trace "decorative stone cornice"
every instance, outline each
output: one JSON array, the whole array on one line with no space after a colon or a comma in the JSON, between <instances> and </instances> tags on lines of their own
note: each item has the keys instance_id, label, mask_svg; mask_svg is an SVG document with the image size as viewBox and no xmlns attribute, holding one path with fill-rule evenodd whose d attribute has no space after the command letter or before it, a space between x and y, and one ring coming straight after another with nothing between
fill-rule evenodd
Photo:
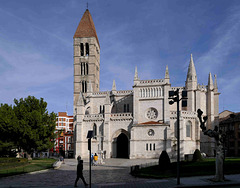
<instances>
[{"instance_id":1,"label":"decorative stone cornice","mask_svg":"<svg viewBox=\"0 0 240 188\"><path fill-rule=\"evenodd\" d=\"M85 115L83 121L104 121L104 119L103 114L87 114L89 115Z\"/></svg>"},{"instance_id":2,"label":"decorative stone cornice","mask_svg":"<svg viewBox=\"0 0 240 188\"><path fill-rule=\"evenodd\" d=\"M133 118L132 113L112 113L110 116L110 120L113 121L129 121L133 120Z\"/></svg>"},{"instance_id":3,"label":"decorative stone cornice","mask_svg":"<svg viewBox=\"0 0 240 188\"><path fill-rule=\"evenodd\" d=\"M181 111L179 112L180 118L187 119L196 119L197 117L197 113L196 112L188 111ZM177 111L170 111L170 119L177 119Z\"/></svg>"}]
</instances>

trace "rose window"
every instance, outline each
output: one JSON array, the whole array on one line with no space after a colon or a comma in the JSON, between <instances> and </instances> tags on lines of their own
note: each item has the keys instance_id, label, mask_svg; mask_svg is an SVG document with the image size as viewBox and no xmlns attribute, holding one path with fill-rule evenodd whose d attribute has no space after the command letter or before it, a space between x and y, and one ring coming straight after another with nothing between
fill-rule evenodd
<instances>
[{"instance_id":1,"label":"rose window","mask_svg":"<svg viewBox=\"0 0 240 188\"><path fill-rule=\"evenodd\" d=\"M156 109L155 108L151 108L147 110L146 115L148 119L152 120L156 119L158 114Z\"/></svg>"}]
</instances>

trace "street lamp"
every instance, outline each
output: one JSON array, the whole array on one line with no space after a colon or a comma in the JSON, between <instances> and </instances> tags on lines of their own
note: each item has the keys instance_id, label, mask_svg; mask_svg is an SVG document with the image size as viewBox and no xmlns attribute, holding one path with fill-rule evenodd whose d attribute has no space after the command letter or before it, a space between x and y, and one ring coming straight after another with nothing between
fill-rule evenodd
<instances>
[{"instance_id":1,"label":"street lamp","mask_svg":"<svg viewBox=\"0 0 240 188\"><path fill-rule=\"evenodd\" d=\"M183 100L183 99L187 99L187 91L182 91L182 97L180 100L179 95L179 89L175 90L177 91L169 91L169 100L170 98L169 104L171 105L175 103L173 102L177 102L177 185L180 185L180 163L179 165L180 161L180 129L179 112L179 103L181 99L182 101L182 107L186 107L187 105L187 100Z\"/></svg>"},{"instance_id":2,"label":"street lamp","mask_svg":"<svg viewBox=\"0 0 240 188\"><path fill-rule=\"evenodd\" d=\"M93 130L89 130L87 136L88 140L88 144L89 156L89 187L91 188L91 139L93 136Z\"/></svg>"}]
</instances>

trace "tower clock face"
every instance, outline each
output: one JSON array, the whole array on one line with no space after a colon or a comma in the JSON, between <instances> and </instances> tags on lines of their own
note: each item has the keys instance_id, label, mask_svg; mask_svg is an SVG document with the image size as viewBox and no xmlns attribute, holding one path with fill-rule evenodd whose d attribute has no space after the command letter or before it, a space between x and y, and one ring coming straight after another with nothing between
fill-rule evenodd
<instances>
[{"instance_id":1,"label":"tower clock face","mask_svg":"<svg viewBox=\"0 0 240 188\"><path fill-rule=\"evenodd\" d=\"M150 129L148 132L149 137L150 136L154 136L155 132L154 134L154 130Z\"/></svg>"},{"instance_id":2,"label":"tower clock face","mask_svg":"<svg viewBox=\"0 0 240 188\"><path fill-rule=\"evenodd\" d=\"M146 113L146 117L151 120L153 120L157 118L158 114L157 110L155 108L152 108L148 109Z\"/></svg>"}]
</instances>

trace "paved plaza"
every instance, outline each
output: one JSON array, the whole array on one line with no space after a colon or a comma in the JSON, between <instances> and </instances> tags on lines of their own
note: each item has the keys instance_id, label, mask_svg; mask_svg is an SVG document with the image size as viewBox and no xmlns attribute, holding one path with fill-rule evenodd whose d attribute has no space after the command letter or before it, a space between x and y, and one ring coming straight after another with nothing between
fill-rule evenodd
<instances>
[{"instance_id":1,"label":"paved plaza","mask_svg":"<svg viewBox=\"0 0 240 188\"><path fill-rule=\"evenodd\" d=\"M164 188L177 187L176 179L172 178L159 180L153 179L135 178L129 174L130 170L130 166L135 165L139 165L148 163L152 164L157 163L158 159L137 159L133 160L125 159L106 159L105 164L97 166L92 166L92 188L104 188L115 187L119 188L123 187L130 188ZM60 168L56 170L52 169L20 175L2 178L0 180L0 188L5 187L55 187L64 188L73 187L76 176L76 171L77 161L74 159L65 159L65 163ZM240 175L229 175L225 177L229 180L221 183L214 183L208 180L208 179L212 177L197 177L181 178L181 184L179 187L214 186L213 187L217 186L228 187L232 186L236 187L240 187ZM89 182L89 164L85 158L84 163L84 176L87 182ZM85 187L80 179L78 183L78 187Z\"/></svg>"}]
</instances>

